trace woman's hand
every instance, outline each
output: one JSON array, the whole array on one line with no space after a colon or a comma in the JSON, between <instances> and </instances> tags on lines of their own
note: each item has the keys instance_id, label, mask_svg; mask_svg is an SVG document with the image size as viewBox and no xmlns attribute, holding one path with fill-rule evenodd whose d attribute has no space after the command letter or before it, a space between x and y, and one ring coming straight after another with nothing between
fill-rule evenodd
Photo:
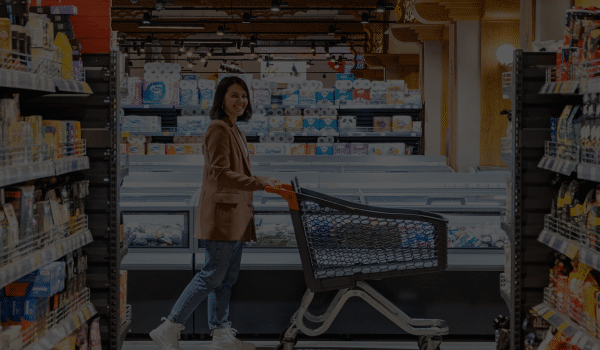
<instances>
[{"instance_id":1,"label":"woman's hand","mask_svg":"<svg viewBox=\"0 0 600 350\"><path fill-rule=\"evenodd\" d=\"M270 177L266 179L266 184L267 186L276 187L283 184L282 183L282 182L277 179L273 177Z\"/></svg>"}]
</instances>

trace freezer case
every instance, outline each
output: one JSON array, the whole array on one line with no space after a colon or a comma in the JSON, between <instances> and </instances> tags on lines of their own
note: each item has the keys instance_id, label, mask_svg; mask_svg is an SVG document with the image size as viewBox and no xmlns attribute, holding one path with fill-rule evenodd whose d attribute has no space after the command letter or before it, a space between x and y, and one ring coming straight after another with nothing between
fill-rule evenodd
<instances>
[{"instance_id":1,"label":"freezer case","mask_svg":"<svg viewBox=\"0 0 600 350\"><path fill-rule=\"evenodd\" d=\"M177 299L194 275L193 252L195 245L193 228L198 199L200 192L200 176L196 166L173 165L155 168L151 172L135 162L130 164L130 173L123 181L120 200L123 228L129 240L129 249L121 264L121 268L128 271L128 300L132 307L133 320L131 332L135 334L147 334L161 323L160 318L168 316ZM184 334L193 334L193 317L185 325Z\"/></svg>"}]
</instances>

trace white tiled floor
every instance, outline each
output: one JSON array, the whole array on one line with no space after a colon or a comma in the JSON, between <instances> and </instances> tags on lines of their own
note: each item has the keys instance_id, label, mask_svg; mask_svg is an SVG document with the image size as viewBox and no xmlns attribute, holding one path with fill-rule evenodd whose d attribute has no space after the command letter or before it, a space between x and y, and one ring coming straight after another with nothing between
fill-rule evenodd
<instances>
[{"instance_id":1,"label":"white tiled floor","mask_svg":"<svg viewBox=\"0 0 600 350\"><path fill-rule=\"evenodd\" d=\"M418 350L417 341L396 342L386 341L365 342L359 341L337 342L299 341L295 347L304 350L311 349L346 349L350 348L365 349L384 349L407 350ZM452 342L448 341L441 344L441 350L496 350L495 342ZM158 350L159 348L151 341L126 341L121 350ZM180 345L183 350L208 350L210 341L180 341ZM257 341L252 342L257 348L257 350L272 350L279 343L275 341Z\"/></svg>"}]
</instances>

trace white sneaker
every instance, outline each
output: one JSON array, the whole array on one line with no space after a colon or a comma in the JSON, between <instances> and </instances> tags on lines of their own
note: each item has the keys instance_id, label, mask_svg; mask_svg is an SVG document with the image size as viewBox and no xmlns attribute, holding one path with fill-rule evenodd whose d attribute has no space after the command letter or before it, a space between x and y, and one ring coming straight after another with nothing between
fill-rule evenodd
<instances>
[{"instance_id":1,"label":"white sneaker","mask_svg":"<svg viewBox=\"0 0 600 350\"><path fill-rule=\"evenodd\" d=\"M151 338L158 346L162 350L181 350L179 346L180 333L185 327L181 324L172 322L164 317L160 320L164 322L160 326L153 330L149 334Z\"/></svg>"},{"instance_id":2,"label":"white sneaker","mask_svg":"<svg viewBox=\"0 0 600 350\"><path fill-rule=\"evenodd\" d=\"M215 329L212 333L213 338L210 347L211 350L255 350L255 346L249 343L245 343L234 337L236 336L237 330L231 328L231 322L225 328Z\"/></svg>"}]
</instances>

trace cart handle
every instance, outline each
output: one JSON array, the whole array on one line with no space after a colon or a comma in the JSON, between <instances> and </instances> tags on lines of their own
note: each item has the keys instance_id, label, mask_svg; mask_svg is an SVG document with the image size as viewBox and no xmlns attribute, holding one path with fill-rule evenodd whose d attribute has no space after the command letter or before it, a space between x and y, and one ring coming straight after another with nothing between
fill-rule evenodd
<instances>
[{"instance_id":1,"label":"cart handle","mask_svg":"<svg viewBox=\"0 0 600 350\"><path fill-rule=\"evenodd\" d=\"M297 199L296 194L293 190L292 186L288 184L283 184L276 187L266 186L264 190L269 193L274 193L279 195L288 202L289 210L299 210L299 207Z\"/></svg>"}]
</instances>

